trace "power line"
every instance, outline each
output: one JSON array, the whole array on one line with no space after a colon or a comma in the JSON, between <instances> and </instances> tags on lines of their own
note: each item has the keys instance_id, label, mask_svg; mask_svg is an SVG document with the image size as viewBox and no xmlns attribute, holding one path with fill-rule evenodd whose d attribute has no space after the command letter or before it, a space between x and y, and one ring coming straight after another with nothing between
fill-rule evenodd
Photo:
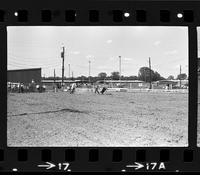
<instances>
[{"instance_id":1,"label":"power line","mask_svg":"<svg viewBox=\"0 0 200 175\"><path fill-rule=\"evenodd\" d=\"M42 67L40 68L45 69L58 67L61 65L46 66L35 65L33 66L34 65L27 66L15 64L10 63L10 64L7 65L9 66L16 67L20 67L24 69L36 67Z\"/></svg>"},{"instance_id":2,"label":"power line","mask_svg":"<svg viewBox=\"0 0 200 175\"><path fill-rule=\"evenodd\" d=\"M50 65L54 66L52 65L57 65L61 63L48 63L44 64L38 63L24 63L12 60L11 62L11 60L7 62L10 63L26 66L38 66L36 65L43 66L52 66Z\"/></svg>"},{"instance_id":3,"label":"power line","mask_svg":"<svg viewBox=\"0 0 200 175\"><path fill-rule=\"evenodd\" d=\"M49 60L47 61L51 60L49 61L53 60L52 61L57 59L58 57L59 56L51 57L27 57L17 56L10 54L8 54L8 58L16 59L19 60L28 61L28 62L33 60L40 59L40 61L46 61Z\"/></svg>"},{"instance_id":4,"label":"power line","mask_svg":"<svg viewBox=\"0 0 200 175\"><path fill-rule=\"evenodd\" d=\"M25 68L28 67L37 67L48 68L61 66L59 65L61 64L57 65L59 64L55 65L46 65L48 66L44 65L46 66L38 65L25 65L13 63L9 63L8 66L11 66L9 65L13 66Z\"/></svg>"}]
</instances>

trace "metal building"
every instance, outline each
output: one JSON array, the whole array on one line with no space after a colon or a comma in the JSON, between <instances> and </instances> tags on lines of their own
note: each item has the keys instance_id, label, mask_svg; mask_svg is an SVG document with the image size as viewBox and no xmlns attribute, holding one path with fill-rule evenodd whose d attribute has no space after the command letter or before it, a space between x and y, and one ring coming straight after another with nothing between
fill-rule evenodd
<instances>
[{"instance_id":1,"label":"metal building","mask_svg":"<svg viewBox=\"0 0 200 175\"><path fill-rule=\"evenodd\" d=\"M7 82L18 83L22 83L27 84L31 83L32 80L34 80L36 84L41 83L41 68L33 68L31 69L25 69L9 70L7 72Z\"/></svg>"}]
</instances>

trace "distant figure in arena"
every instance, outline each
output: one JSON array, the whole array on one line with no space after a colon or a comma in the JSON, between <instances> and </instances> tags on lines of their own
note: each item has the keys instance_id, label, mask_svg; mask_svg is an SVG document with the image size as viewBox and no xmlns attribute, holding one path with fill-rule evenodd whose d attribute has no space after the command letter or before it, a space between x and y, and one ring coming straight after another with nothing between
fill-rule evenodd
<instances>
[{"instance_id":1,"label":"distant figure in arena","mask_svg":"<svg viewBox=\"0 0 200 175\"><path fill-rule=\"evenodd\" d=\"M101 91L101 94L104 94L107 88L104 86Z\"/></svg>"},{"instance_id":2,"label":"distant figure in arena","mask_svg":"<svg viewBox=\"0 0 200 175\"><path fill-rule=\"evenodd\" d=\"M21 83L19 83L18 88L18 93L21 93Z\"/></svg>"},{"instance_id":3,"label":"distant figure in arena","mask_svg":"<svg viewBox=\"0 0 200 175\"><path fill-rule=\"evenodd\" d=\"M74 82L71 86L71 89L70 94L73 94L75 92L76 84Z\"/></svg>"},{"instance_id":4,"label":"distant figure in arena","mask_svg":"<svg viewBox=\"0 0 200 175\"><path fill-rule=\"evenodd\" d=\"M21 93L25 92L24 91L24 86L22 82L20 89Z\"/></svg>"},{"instance_id":5,"label":"distant figure in arena","mask_svg":"<svg viewBox=\"0 0 200 175\"><path fill-rule=\"evenodd\" d=\"M100 94L99 91L99 86L98 84L95 88L95 95L96 93Z\"/></svg>"}]
</instances>

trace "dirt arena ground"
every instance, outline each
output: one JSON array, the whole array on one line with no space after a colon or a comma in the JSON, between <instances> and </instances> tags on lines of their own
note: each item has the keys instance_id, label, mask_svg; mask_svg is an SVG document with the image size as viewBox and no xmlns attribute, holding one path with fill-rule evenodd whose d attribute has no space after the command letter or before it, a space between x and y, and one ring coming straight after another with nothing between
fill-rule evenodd
<instances>
[{"instance_id":1,"label":"dirt arena ground","mask_svg":"<svg viewBox=\"0 0 200 175\"><path fill-rule=\"evenodd\" d=\"M161 92L163 93L147 92L143 93L139 92L135 93L121 92L108 92L104 95L97 95L91 92L70 94L67 92L50 93L25 93L24 94L12 93L8 93L8 108L7 129L8 146L61 146L65 147L72 146L188 146L188 93L177 93Z\"/></svg>"}]
</instances>

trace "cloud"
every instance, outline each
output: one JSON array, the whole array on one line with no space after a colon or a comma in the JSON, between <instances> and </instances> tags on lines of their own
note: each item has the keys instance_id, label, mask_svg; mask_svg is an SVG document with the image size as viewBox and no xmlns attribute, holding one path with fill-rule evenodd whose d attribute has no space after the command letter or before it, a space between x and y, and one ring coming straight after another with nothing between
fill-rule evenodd
<instances>
[{"instance_id":1,"label":"cloud","mask_svg":"<svg viewBox=\"0 0 200 175\"><path fill-rule=\"evenodd\" d=\"M123 58L123 60L127 61L131 61L133 59L131 58L125 58L127 57Z\"/></svg>"},{"instance_id":2,"label":"cloud","mask_svg":"<svg viewBox=\"0 0 200 175\"><path fill-rule=\"evenodd\" d=\"M107 40L106 43L108 44L112 43L112 40Z\"/></svg>"},{"instance_id":3,"label":"cloud","mask_svg":"<svg viewBox=\"0 0 200 175\"><path fill-rule=\"evenodd\" d=\"M109 60L111 60L111 61L115 59L114 57L110 57Z\"/></svg>"},{"instance_id":4,"label":"cloud","mask_svg":"<svg viewBox=\"0 0 200 175\"><path fill-rule=\"evenodd\" d=\"M174 55L178 53L178 51L176 50L170 50L172 51L167 51L163 54L168 55Z\"/></svg>"},{"instance_id":5,"label":"cloud","mask_svg":"<svg viewBox=\"0 0 200 175\"><path fill-rule=\"evenodd\" d=\"M134 29L137 31L142 32L148 28L145 26L136 26Z\"/></svg>"},{"instance_id":6,"label":"cloud","mask_svg":"<svg viewBox=\"0 0 200 175\"><path fill-rule=\"evenodd\" d=\"M88 60L92 60L90 61L94 60L94 55L89 54L89 55L86 56L87 61Z\"/></svg>"},{"instance_id":7,"label":"cloud","mask_svg":"<svg viewBox=\"0 0 200 175\"><path fill-rule=\"evenodd\" d=\"M134 59L132 58L126 57L122 57L122 61L130 61ZM118 61L119 59L119 57L117 56L113 57L115 56L109 58L109 60L113 61L114 60Z\"/></svg>"},{"instance_id":8,"label":"cloud","mask_svg":"<svg viewBox=\"0 0 200 175\"><path fill-rule=\"evenodd\" d=\"M156 46L160 45L161 42L159 41L155 41L154 44Z\"/></svg>"},{"instance_id":9,"label":"cloud","mask_svg":"<svg viewBox=\"0 0 200 175\"><path fill-rule=\"evenodd\" d=\"M73 51L72 50L71 54L77 55L81 53L78 51Z\"/></svg>"},{"instance_id":10,"label":"cloud","mask_svg":"<svg viewBox=\"0 0 200 175\"><path fill-rule=\"evenodd\" d=\"M96 68L104 70L105 69L109 69L111 67L105 66L99 66Z\"/></svg>"}]
</instances>

